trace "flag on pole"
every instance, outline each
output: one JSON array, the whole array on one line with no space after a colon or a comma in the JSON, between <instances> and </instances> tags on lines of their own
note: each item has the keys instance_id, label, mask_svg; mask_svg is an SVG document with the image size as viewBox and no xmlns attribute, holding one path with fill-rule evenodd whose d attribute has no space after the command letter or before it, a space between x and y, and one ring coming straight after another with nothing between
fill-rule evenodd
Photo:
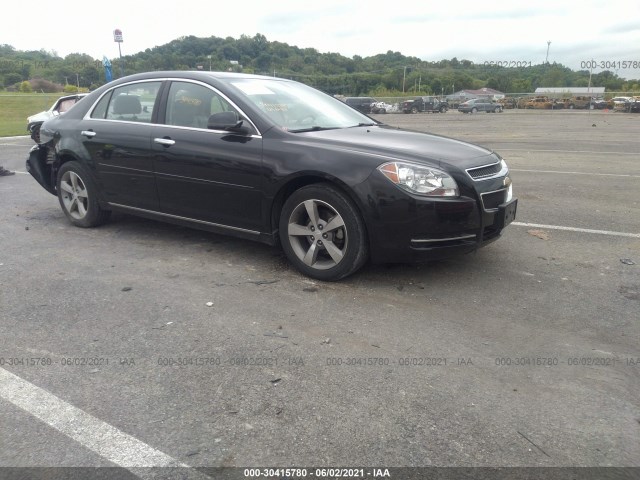
<instances>
[{"instance_id":1,"label":"flag on pole","mask_svg":"<svg viewBox=\"0 0 640 480\"><path fill-rule=\"evenodd\" d=\"M111 63L109 59L105 56L103 56L103 61L102 61L105 71L105 79L107 83L111 81L112 81L112 76Z\"/></svg>"}]
</instances>

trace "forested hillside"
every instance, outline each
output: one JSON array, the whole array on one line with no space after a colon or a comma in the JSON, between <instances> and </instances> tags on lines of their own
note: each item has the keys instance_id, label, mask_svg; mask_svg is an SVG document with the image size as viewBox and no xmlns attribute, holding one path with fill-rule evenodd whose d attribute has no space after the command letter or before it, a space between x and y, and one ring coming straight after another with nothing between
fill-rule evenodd
<instances>
[{"instance_id":1,"label":"forested hillside","mask_svg":"<svg viewBox=\"0 0 640 480\"><path fill-rule=\"evenodd\" d=\"M292 78L314 86L332 94L355 95L393 95L403 93L448 94L461 89L489 87L508 93L534 91L536 87L586 87L589 83L589 70L575 71L558 64L527 65L523 67L513 68L477 64L463 59L428 61L391 51L373 56L348 58L337 53L321 53L312 48L299 48L285 43L268 41L264 35L258 34L252 37L244 35L238 39L213 37L203 38L188 36L123 58L123 64L116 58L111 59L114 78L120 77L122 70L126 74L157 70L179 70L196 69L224 71L230 70ZM8 45L0 45L0 86L5 89L15 89L45 91L74 86L93 89L106 82L102 61L85 54L75 53L62 58L55 52L41 51L19 51ZM627 81L608 71L592 75L591 86L605 86L608 91L640 91L640 80Z\"/></svg>"}]
</instances>

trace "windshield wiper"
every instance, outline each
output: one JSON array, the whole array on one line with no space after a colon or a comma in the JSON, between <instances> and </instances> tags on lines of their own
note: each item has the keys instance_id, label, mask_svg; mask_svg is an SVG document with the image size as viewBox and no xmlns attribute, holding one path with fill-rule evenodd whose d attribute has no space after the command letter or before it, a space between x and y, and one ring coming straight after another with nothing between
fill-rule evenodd
<instances>
[{"instance_id":1,"label":"windshield wiper","mask_svg":"<svg viewBox=\"0 0 640 480\"><path fill-rule=\"evenodd\" d=\"M330 130L339 128L341 127L324 127L316 125L317 126L313 126L306 128L291 130L289 130L289 132L294 133L298 133L315 131L319 131Z\"/></svg>"}]
</instances>

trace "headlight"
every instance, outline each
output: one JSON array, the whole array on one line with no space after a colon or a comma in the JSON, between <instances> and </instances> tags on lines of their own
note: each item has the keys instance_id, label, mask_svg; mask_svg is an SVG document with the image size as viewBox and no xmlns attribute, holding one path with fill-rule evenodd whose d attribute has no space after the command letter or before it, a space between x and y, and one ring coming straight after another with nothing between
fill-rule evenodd
<instances>
[{"instance_id":1,"label":"headlight","mask_svg":"<svg viewBox=\"0 0 640 480\"><path fill-rule=\"evenodd\" d=\"M431 196L443 196L447 197L459 195L458 187L454 179L447 174L439 170L429 167L400 162L390 162L379 166L378 170L388 179L399 187L411 193L420 195Z\"/></svg>"},{"instance_id":2,"label":"headlight","mask_svg":"<svg viewBox=\"0 0 640 480\"><path fill-rule=\"evenodd\" d=\"M503 173L504 171L505 177L504 184L508 187L507 190L506 202L508 202L512 200L513 196L513 192L512 183L511 179L508 174L509 173L507 163L502 159L500 163L501 165L501 173Z\"/></svg>"}]
</instances>

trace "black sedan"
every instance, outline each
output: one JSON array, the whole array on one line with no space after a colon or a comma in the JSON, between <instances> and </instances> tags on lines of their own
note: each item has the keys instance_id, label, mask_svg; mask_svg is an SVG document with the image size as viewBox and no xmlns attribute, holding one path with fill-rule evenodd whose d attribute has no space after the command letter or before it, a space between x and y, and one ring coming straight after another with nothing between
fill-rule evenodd
<instances>
[{"instance_id":1,"label":"black sedan","mask_svg":"<svg viewBox=\"0 0 640 480\"><path fill-rule=\"evenodd\" d=\"M72 225L92 228L105 222L114 210L281 246L289 259L302 273L320 280L338 280L356 271L367 262L412 262L472 251L498 238L503 228L515 218L516 206L507 165L499 155L484 148L448 138L389 127L362 114L342 102L303 84L283 79L230 73L200 72L155 72L125 77L97 89L66 114L46 121L41 129L42 145L34 146L27 161L27 170L45 189L58 197L61 206Z\"/></svg>"}]
</instances>

